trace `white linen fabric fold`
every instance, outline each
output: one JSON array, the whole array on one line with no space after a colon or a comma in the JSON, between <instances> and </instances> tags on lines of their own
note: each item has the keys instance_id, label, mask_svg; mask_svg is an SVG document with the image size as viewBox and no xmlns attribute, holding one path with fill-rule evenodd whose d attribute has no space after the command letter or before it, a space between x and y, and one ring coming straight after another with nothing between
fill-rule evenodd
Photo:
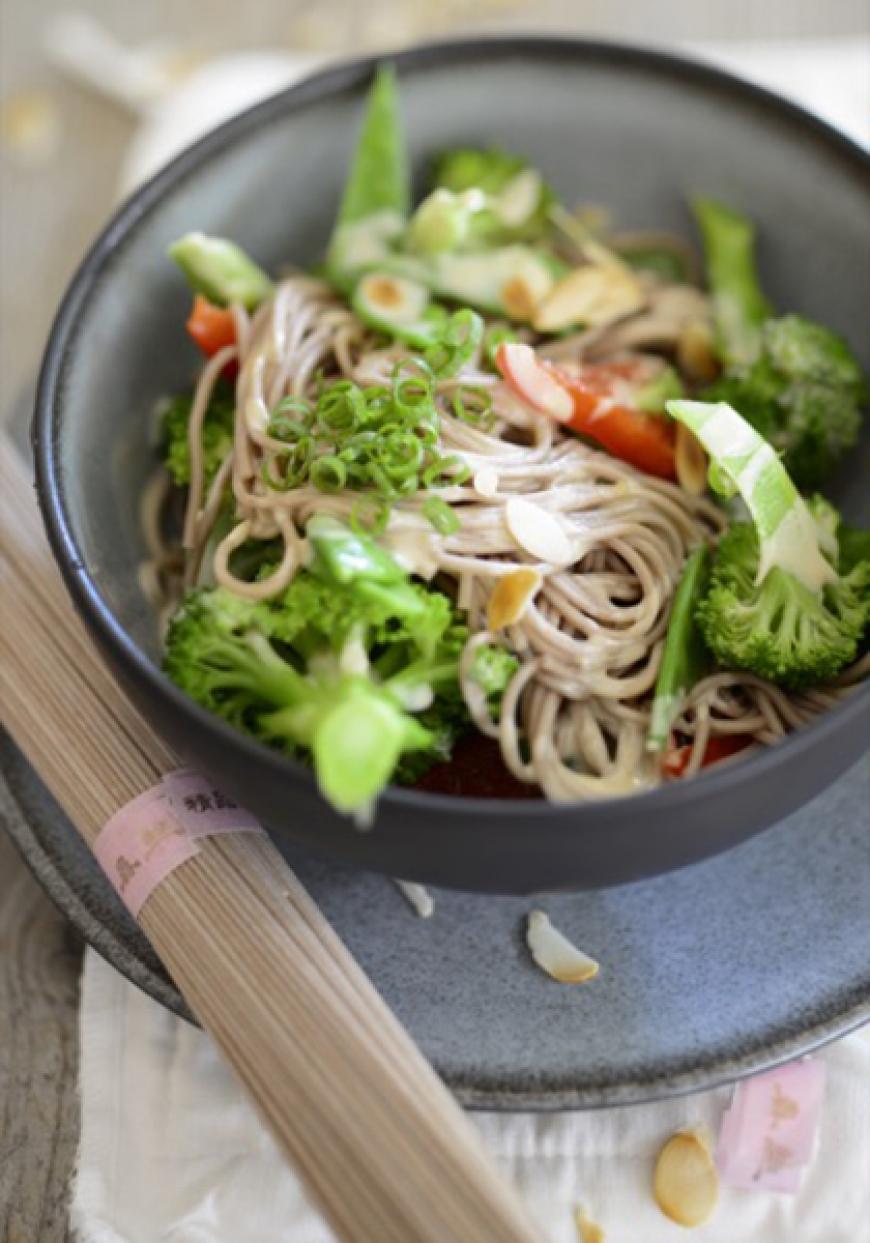
<instances>
[{"instance_id":1,"label":"white linen fabric fold","mask_svg":"<svg viewBox=\"0 0 870 1243\"><path fill-rule=\"evenodd\" d=\"M80 1017L82 1130L70 1217L80 1243L332 1243L335 1238L307 1198L205 1034L167 1012L88 949L85 959ZM667 1102L584 1113L522 1114L474 1113L470 1115L501 1171L518 1187L539 1223L546 1243L578 1243L572 1212L579 1203L605 1231L607 1243L672 1243L686 1234L659 1212L651 1192L654 1159L662 1143L679 1127L704 1123L715 1133L732 1090L725 1088ZM816 1155L796 1197L722 1189L716 1214L693 1235L704 1243L870 1243L870 1028L865 1028L821 1052L827 1067L827 1088Z\"/></svg>"}]
</instances>

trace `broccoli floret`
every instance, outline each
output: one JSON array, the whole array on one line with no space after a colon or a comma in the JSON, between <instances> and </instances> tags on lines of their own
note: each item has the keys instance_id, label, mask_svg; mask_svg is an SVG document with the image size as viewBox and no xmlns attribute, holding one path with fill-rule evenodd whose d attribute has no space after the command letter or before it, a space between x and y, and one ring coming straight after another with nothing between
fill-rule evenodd
<instances>
[{"instance_id":1,"label":"broccoli floret","mask_svg":"<svg viewBox=\"0 0 870 1243\"><path fill-rule=\"evenodd\" d=\"M488 697L493 696L500 698L518 667L517 657L510 651L504 648L486 645L478 648L471 666L471 677L481 688Z\"/></svg>"},{"instance_id":2,"label":"broccoli floret","mask_svg":"<svg viewBox=\"0 0 870 1243\"><path fill-rule=\"evenodd\" d=\"M870 562L870 530L865 530L841 522L837 528L838 563L837 567L840 574L848 574L860 563L865 560Z\"/></svg>"},{"instance_id":3,"label":"broccoli floret","mask_svg":"<svg viewBox=\"0 0 870 1243\"><path fill-rule=\"evenodd\" d=\"M814 523L820 550L828 560L839 569L838 563L838 538L837 534L840 523L840 516L838 510L825 498L817 493L806 499L806 504Z\"/></svg>"},{"instance_id":4,"label":"broccoli floret","mask_svg":"<svg viewBox=\"0 0 870 1243\"><path fill-rule=\"evenodd\" d=\"M412 581L380 546L329 517L315 516L306 529L314 554L309 568L299 573L285 592L267 601L248 601L218 587L190 593L169 628L165 668L170 677L195 700L256 737L291 754L311 757L324 795L341 811L364 812L389 779L413 779L434 762L448 758L453 742L470 724L458 680L459 660L469 632L449 598ZM496 652L478 658L494 695L505 684L511 658Z\"/></svg>"},{"instance_id":5,"label":"broccoli floret","mask_svg":"<svg viewBox=\"0 0 870 1243\"><path fill-rule=\"evenodd\" d=\"M327 644L305 651L288 648L284 656L268 638L275 606L242 601L220 587L191 593L171 624L167 641L166 672L191 697L240 728L292 755L311 756L323 794L339 811L363 813L388 781L403 752L430 749L435 740L426 727L405 710L400 697L386 684L380 684L366 672L348 672Z\"/></svg>"},{"instance_id":6,"label":"broccoli floret","mask_svg":"<svg viewBox=\"0 0 870 1243\"><path fill-rule=\"evenodd\" d=\"M705 400L726 402L738 410L782 454L785 466L799 488L806 491L817 487L848 448L856 443L860 428L864 386L860 366L845 341L830 329L796 314L774 318L759 285L754 252L754 231L750 221L738 212L708 200L696 200L694 207L703 235L709 282L716 313L719 349L724 368L722 377L704 394Z\"/></svg>"},{"instance_id":7,"label":"broccoli floret","mask_svg":"<svg viewBox=\"0 0 870 1243\"><path fill-rule=\"evenodd\" d=\"M202 438L205 485L207 489L233 444L235 403L232 387L221 379L216 386L203 420ZM193 394L177 396L169 401L162 414L162 430L164 445L164 461L176 486L187 486L190 482L190 457L188 443L188 428L193 402Z\"/></svg>"},{"instance_id":8,"label":"broccoli floret","mask_svg":"<svg viewBox=\"0 0 870 1243\"><path fill-rule=\"evenodd\" d=\"M558 201L553 191L535 172L523 157L498 149L459 148L443 152L434 161L432 187L460 194L470 190L480 190L490 201L489 209L475 213L472 231L476 242L493 244L521 240L538 240L548 233L550 208ZM497 210L498 203L507 204L510 195L519 185L522 194L529 193L530 197L525 211L520 210L515 223L508 208L504 215ZM528 174L524 185L516 180L523 174Z\"/></svg>"},{"instance_id":9,"label":"broccoli floret","mask_svg":"<svg viewBox=\"0 0 870 1243\"><path fill-rule=\"evenodd\" d=\"M857 657L859 645L870 617L870 561L860 562L849 574L825 586L821 594L815 594L790 573L775 565L757 585L759 546L755 530L749 523L735 523L721 540L711 570L711 587L697 608L696 617L704 639L722 667L748 670L792 690L829 681Z\"/></svg>"},{"instance_id":10,"label":"broccoli floret","mask_svg":"<svg viewBox=\"0 0 870 1243\"><path fill-rule=\"evenodd\" d=\"M704 393L706 400L726 401L741 412L782 455L788 471L799 487L806 491L819 485L850 446L857 442L861 424L862 377L859 366L844 341L830 330L794 314L769 321L761 328L758 357L749 366L730 370Z\"/></svg>"}]
</instances>

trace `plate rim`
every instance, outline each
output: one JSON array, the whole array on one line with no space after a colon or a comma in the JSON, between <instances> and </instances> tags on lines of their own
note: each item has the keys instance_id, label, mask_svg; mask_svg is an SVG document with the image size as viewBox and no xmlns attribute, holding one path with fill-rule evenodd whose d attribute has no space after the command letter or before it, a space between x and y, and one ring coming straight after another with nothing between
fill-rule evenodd
<instances>
[{"instance_id":1,"label":"plate rim","mask_svg":"<svg viewBox=\"0 0 870 1243\"><path fill-rule=\"evenodd\" d=\"M463 1107L478 1111L506 1112L511 1111L548 1112L588 1110L649 1103L722 1087L803 1056L870 1023L870 987L864 985L864 995L845 1010L773 1042L766 1041L737 1056L717 1057L715 1053L697 1061L694 1067L671 1075L665 1067L642 1079L623 1078L620 1083L575 1088L515 1089L476 1086L431 1059L434 1067ZM41 837L39 817L30 817L7 776L10 735L0 730L0 821L37 883L88 944L127 979L179 1018L198 1026L184 999L168 977L160 975L114 932L64 874ZM475 895L480 901L492 900L492 895ZM25 756L21 762L34 774Z\"/></svg>"}]
</instances>

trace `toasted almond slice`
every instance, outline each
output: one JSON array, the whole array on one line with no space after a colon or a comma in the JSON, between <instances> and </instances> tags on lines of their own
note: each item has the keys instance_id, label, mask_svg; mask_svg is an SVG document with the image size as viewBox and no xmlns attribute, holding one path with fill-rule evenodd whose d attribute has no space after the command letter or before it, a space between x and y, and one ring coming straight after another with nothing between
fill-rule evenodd
<instances>
[{"instance_id":1,"label":"toasted almond slice","mask_svg":"<svg viewBox=\"0 0 870 1243\"><path fill-rule=\"evenodd\" d=\"M603 1228L589 1217L581 1204L574 1207L574 1221L579 1243L605 1243L605 1234Z\"/></svg>"},{"instance_id":2,"label":"toasted almond slice","mask_svg":"<svg viewBox=\"0 0 870 1243\"><path fill-rule=\"evenodd\" d=\"M28 91L8 96L0 106L0 145L13 152L23 160L35 164L48 162L56 153L61 139L61 117L57 107L49 95L41 91Z\"/></svg>"},{"instance_id":3,"label":"toasted almond slice","mask_svg":"<svg viewBox=\"0 0 870 1243\"><path fill-rule=\"evenodd\" d=\"M483 466L475 472L472 482L474 489L479 495L487 499L493 498L497 495L499 484L499 474L492 466Z\"/></svg>"},{"instance_id":4,"label":"toasted almond slice","mask_svg":"<svg viewBox=\"0 0 870 1243\"><path fill-rule=\"evenodd\" d=\"M542 186L541 176L535 169L527 168L511 178L497 197L493 205L495 212L506 226L515 228L523 225L537 208L541 198Z\"/></svg>"},{"instance_id":5,"label":"toasted almond slice","mask_svg":"<svg viewBox=\"0 0 870 1243\"><path fill-rule=\"evenodd\" d=\"M497 631L518 621L539 589L543 580L539 572L532 568L520 568L499 578L490 596L487 611L488 630Z\"/></svg>"},{"instance_id":6,"label":"toasted almond slice","mask_svg":"<svg viewBox=\"0 0 870 1243\"><path fill-rule=\"evenodd\" d=\"M677 341L676 351L677 361L681 369L692 379L699 382L711 382L719 373L719 362L715 351L713 329L708 320L692 318L685 322Z\"/></svg>"},{"instance_id":7,"label":"toasted almond slice","mask_svg":"<svg viewBox=\"0 0 870 1243\"><path fill-rule=\"evenodd\" d=\"M654 1194L659 1207L665 1215L678 1224L689 1227L700 1225L709 1218L715 1206L718 1195L718 1175L708 1139L704 1131L697 1128L675 1133L663 1146L657 1159L654 1178Z\"/></svg>"},{"instance_id":8,"label":"toasted almond slice","mask_svg":"<svg viewBox=\"0 0 870 1243\"><path fill-rule=\"evenodd\" d=\"M708 458L705 451L696 437L684 424L678 423L676 428L675 465L677 479L681 487L692 496L702 496L707 487Z\"/></svg>"},{"instance_id":9,"label":"toasted almond slice","mask_svg":"<svg viewBox=\"0 0 870 1243\"><path fill-rule=\"evenodd\" d=\"M538 505L519 497L510 497L505 506L505 519L509 532L520 547L539 560L556 565L567 565L575 559L571 542L564 528L556 517Z\"/></svg>"},{"instance_id":10,"label":"toasted almond slice","mask_svg":"<svg viewBox=\"0 0 870 1243\"><path fill-rule=\"evenodd\" d=\"M537 302L534 291L522 276L514 276L507 280L503 286L501 292L502 301L505 309L511 317L520 320L530 320L534 314Z\"/></svg>"},{"instance_id":11,"label":"toasted almond slice","mask_svg":"<svg viewBox=\"0 0 870 1243\"><path fill-rule=\"evenodd\" d=\"M546 973L559 982L571 984L582 983L595 977L600 968L598 963L575 946L559 931L552 925L546 913L535 909L528 915L526 937L527 945L536 964Z\"/></svg>"},{"instance_id":12,"label":"toasted almond slice","mask_svg":"<svg viewBox=\"0 0 870 1243\"><path fill-rule=\"evenodd\" d=\"M538 308L533 323L536 330L542 332L558 331L575 324L593 327L611 322L641 308L646 300L642 285L632 271L619 263L599 263L577 268L557 283Z\"/></svg>"},{"instance_id":13,"label":"toasted almond slice","mask_svg":"<svg viewBox=\"0 0 870 1243\"><path fill-rule=\"evenodd\" d=\"M425 919L431 918L434 912L434 901L428 889L420 883L406 881L399 878L393 878L396 885L419 917Z\"/></svg>"}]
</instances>

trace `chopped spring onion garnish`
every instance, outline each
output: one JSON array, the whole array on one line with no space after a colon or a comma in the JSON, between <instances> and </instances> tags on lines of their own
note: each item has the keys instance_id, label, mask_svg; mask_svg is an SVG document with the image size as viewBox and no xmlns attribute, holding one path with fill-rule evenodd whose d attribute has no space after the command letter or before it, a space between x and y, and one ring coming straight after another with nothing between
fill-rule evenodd
<instances>
[{"instance_id":1,"label":"chopped spring onion garnish","mask_svg":"<svg viewBox=\"0 0 870 1243\"><path fill-rule=\"evenodd\" d=\"M424 515L438 534L449 535L460 529L461 524L454 510L444 501L438 497L429 497L424 503L422 509Z\"/></svg>"},{"instance_id":2,"label":"chopped spring onion garnish","mask_svg":"<svg viewBox=\"0 0 870 1243\"><path fill-rule=\"evenodd\" d=\"M464 308L452 314L439 340L425 351L425 358L435 376L439 379L447 379L457 374L472 358L481 346L484 332L484 322L481 316L469 308Z\"/></svg>"},{"instance_id":3,"label":"chopped spring onion garnish","mask_svg":"<svg viewBox=\"0 0 870 1243\"><path fill-rule=\"evenodd\" d=\"M496 360L496 355L500 346L504 344L516 343L519 339L516 332L509 326L505 324L494 324L486 330L483 343L483 356L491 371L498 373L499 369Z\"/></svg>"},{"instance_id":4,"label":"chopped spring onion garnish","mask_svg":"<svg viewBox=\"0 0 870 1243\"><path fill-rule=\"evenodd\" d=\"M452 412L458 420L485 431L491 430L496 417L493 407L492 395L485 387L462 385L454 391L451 398Z\"/></svg>"},{"instance_id":5,"label":"chopped spring onion garnish","mask_svg":"<svg viewBox=\"0 0 870 1243\"><path fill-rule=\"evenodd\" d=\"M262 479L275 491L286 491L308 483L321 491L334 493L345 489L374 492L385 501L412 495L423 489L465 482L471 472L458 455L442 456L438 450L438 411L435 404L435 376L426 360L417 356L397 362L388 385L374 385L364 388L345 378L328 384L320 378L315 399L284 398L271 412L266 430L271 440L282 446L263 464ZM453 408L463 420L483 426L492 404L485 392L468 387L457 390ZM384 529L389 513L379 508L374 523Z\"/></svg>"}]
</instances>

